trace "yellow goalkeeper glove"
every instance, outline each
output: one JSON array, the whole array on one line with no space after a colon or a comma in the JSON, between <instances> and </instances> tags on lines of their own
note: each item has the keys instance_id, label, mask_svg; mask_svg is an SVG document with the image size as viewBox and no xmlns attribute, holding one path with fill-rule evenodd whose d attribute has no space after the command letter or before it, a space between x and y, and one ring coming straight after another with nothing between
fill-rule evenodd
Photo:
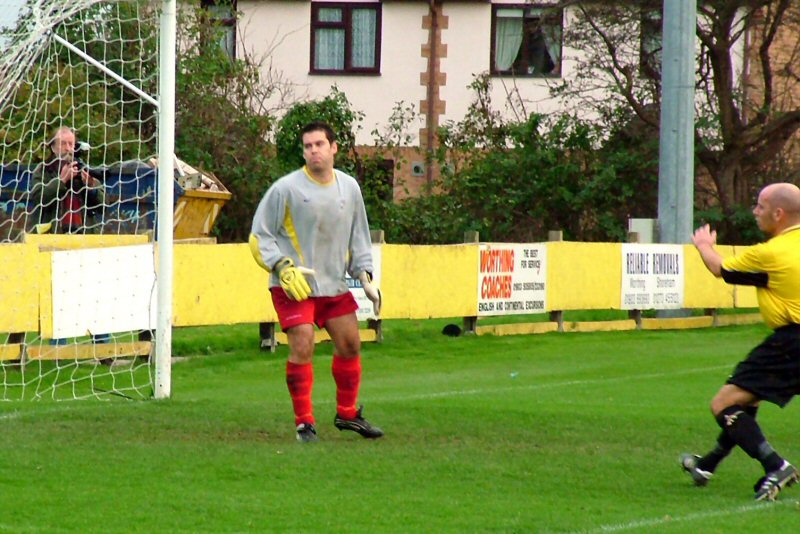
<instances>
[{"instance_id":1,"label":"yellow goalkeeper glove","mask_svg":"<svg viewBox=\"0 0 800 534\"><path fill-rule=\"evenodd\" d=\"M283 257L273 266L273 270L278 274L280 284L289 298L296 301L302 301L307 299L311 294L311 288L304 276L304 272L313 275L313 271L309 269L297 268L290 257Z\"/></svg>"},{"instance_id":2,"label":"yellow goalkeeper glove","mask_svg":"<svg viewBox=\"0 0 800 534\"><path fill-rule=\"evenodd\" d=\"M373 305L373 310L376 318L379 316L382 302L381 290L372 285L371 280L371 275L365 271L359 275L359 279L362 285L366 295Z\"/></svg>"}]
</instances>

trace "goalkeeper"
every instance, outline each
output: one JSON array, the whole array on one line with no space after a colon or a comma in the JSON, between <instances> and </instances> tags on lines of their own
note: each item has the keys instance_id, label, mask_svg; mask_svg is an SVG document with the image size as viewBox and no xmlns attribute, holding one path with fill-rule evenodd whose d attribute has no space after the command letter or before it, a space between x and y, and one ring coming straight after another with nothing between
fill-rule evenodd
<instances>
[{"instance_id":1,"label":"goalkeeper","mask_svg":"<svg viewBox=\"0 0 800 534\"><path fill-rule=\"evenodd\" d=\"M380 311L380 293L371 283L372 262L370 234L364 203L359 186L354 178L334 168L334 159L338 149L333 129L324 122L313 122L303 127L301 136L305 166L280 178L269 188L255 212L250 238L250 248L257 262L270 272L270 294L282 329L288 337L289 355L286 370L286 380L294 410L297 439L302 442L317 441L317 436L312 404L314 336L314 324L327 330L334 345L332 372L336 385L336 414L333 424L341 430L354 431L366 438L380 438L384 433L362 417L362 408L356 405L361 378L360 340L356 315L357 305L346 284L346 273L361 281L377 316Z\"/></svg>"}]
</instances>

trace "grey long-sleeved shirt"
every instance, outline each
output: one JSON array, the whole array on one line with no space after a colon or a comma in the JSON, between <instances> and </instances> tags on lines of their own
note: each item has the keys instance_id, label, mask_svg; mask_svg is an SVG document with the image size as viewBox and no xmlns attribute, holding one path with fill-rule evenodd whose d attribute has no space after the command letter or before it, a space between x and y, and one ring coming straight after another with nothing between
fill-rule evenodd
<instances>
[{"instance_id":1,"label":"grey long-sleeved shirt","mask_svg":"<svg viewBox=\"0 0 800 534\"><path fill-rule=\"evenodd\" d=\"M303 266L314 270L315 274L306 276L312 290L312 296L336 296L348 291L345 276L346 271L354 279L363 271L373 272L370 234L363 198L357 181L353 177L334 169L335 180L327 184L318 183L302 168L279 179L269 188L255 212L251 232L251 241L255 236L259 255L269 270L284 256L290 257L298 267ZM278 275L273 271L270 277L270 287L280 287Z\"/></svg>"}]
</instances>

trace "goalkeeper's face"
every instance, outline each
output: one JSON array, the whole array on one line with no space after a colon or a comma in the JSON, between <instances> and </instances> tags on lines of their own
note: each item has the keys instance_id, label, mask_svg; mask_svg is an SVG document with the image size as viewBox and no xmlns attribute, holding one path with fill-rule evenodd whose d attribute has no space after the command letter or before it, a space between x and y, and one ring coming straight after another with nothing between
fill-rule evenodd
<instances>
[{"instance_id":1,"label":"goalkeeper's face","mask_svg":"<svg viewBox=\"0 0 800 534\"><path fill-rule=\"evenodd\" d=\"M320 130L310 131L302 135L303 149L303 155L309 169L316 174L325 173L332 170L334 166L334 159L338 149L337 144L329 142L324 131Z\"/></svg>"}]
</instances>

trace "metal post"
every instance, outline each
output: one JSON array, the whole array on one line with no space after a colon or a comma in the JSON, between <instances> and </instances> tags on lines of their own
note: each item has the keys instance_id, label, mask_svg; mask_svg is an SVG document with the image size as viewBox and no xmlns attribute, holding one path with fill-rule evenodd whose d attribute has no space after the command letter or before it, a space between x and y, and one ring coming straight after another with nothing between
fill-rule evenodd
<instances>
[{"instance_id":1,"label":"metal post","mask_svg":"<svg viewBox=\"0 0 800 534\"><path fill-rule=\"evenodd\" d=\"M659 181L658 205L659 239L660 243L689 243L693 228L694 166L694 107L696 0L664 0L663 7L662 94L660 133Z\"/></svg>"}]
</instances>

